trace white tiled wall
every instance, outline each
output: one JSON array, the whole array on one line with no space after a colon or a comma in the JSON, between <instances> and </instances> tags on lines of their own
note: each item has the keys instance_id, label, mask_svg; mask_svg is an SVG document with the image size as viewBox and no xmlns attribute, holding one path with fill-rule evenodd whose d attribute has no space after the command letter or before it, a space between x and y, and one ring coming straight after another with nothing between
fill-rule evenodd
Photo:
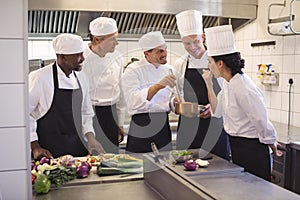
<instances>
[{"instance_id":1,"label":"white tiled wall","mask_svg":"<svg viewBox=\"0 0 300 200\"><path fill-rule=\"evenodd\" d=\"M273 36L267 33L267 15L266 15L269 4L274 3L272 0L267 0L263 1L259 1L258 12L258 16L256 20L250 24L239 30L235 33L237 48L241 53L246 62L246 66L245 71L247 74L251 74L252 79L262 88L265 93L269 116L271 120L283 123L288 123L289 96L291 96L291 125L300 127L300 110L299 106L300 96L300 35L278 36ZM280 79L279 82L279 86L268 86L262 85L256 77L257 65L262 63L270 63L276 66L276 70L279 74ZM251 43L262 42L265 41L276 41L276 46L269 46L251 47ZM289 86L288 82L291 77L294 82L291 88L291 95L289 95ZM274 16L274 18L280 17L282 16Z\"/></svg>"},{"instance_id":2,"label":"white tiled wall","mask_svg":"<svg viewBox=\"0 0 300 200\"><path fill-rule=\"evenodd\" d=\"M27 22L27 1L15 0L6 1L0 0L0 49L1 70L0 79L0 95L1 93L0 115L0 199L7 200L20 200L32 198L30 172L29 132L27 130L27 116L26 112L27 108L27 75L28 71L27 54Z\"/></svg>"}]
</instances>

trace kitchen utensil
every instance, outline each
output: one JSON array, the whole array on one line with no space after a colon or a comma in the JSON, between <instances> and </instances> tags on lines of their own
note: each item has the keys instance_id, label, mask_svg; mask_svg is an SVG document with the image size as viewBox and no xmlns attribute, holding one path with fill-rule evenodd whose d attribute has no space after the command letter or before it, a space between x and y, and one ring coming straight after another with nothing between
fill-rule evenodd
<instances>
[{"instance_id":1,"label":"kitchen utensil","mask_svg":"<svg viewBox=\"0 0 300 200\"><path fill-rule=\"evenodd\" d=\"M180 97L180 93L178 88L178 84L176 82L175 86L176 92L178 97ZM171 68L170 70L169 68L170 74L174 74ZM178 98L179 103L183 102L181 100L181 98Z\"/></svg>"},{"instance_id":2,"label":"kitchen utensil","mask_svg":"<svg viewBox=\"0 0 300 200\"><path fill-rule=\"evenodd\" d=\"M207 108L203 105L198 105L197 103L189 102L182 102L178 104L176 110L178 110L179 114L189 117L195 117L199 115L199 113L200 113L204 112Z\"/></svg>"},{"instance_id":3,"label":"kitchen utensil","mask_svg":"<svg viewBox=\"0 0 300 200\"><path fill-rule=\"evenodd\" d=\"M151 142L151 148L154 154L154 161L159 163L164 166L165 164L166 166L167 161L163 155L161 155L157 147L154 142Z\"/></svg>"}]
</instances>

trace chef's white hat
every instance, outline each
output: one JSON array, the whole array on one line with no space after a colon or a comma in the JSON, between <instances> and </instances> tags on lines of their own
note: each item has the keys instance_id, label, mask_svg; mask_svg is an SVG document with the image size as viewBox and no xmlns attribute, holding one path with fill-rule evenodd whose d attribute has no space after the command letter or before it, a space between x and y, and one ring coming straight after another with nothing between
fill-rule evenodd
<instances>
[{"instance_id":1,"label":"chef's white hat","mask_svg":"<svg viewBox=\"0 0 300 200\"><path fill-rule=\"evenodd\" d=\"M64 33L57 36L53 39L53 47L56 54L75 54L83 52L85 48L85 45L83 41L82 37L81 37L77 35L66 33Z\"/></svg>"},{"instance_id":2,"label":"chef's white hat","mask_svg":"<svg viewBox=\"0 0 300 200\"><path fill-rule=\"evenodd\" d=\"M159 31L152 31L154 32L150 32L142 36L139 40L139 45L142 49L143 51L147 51L155 48L164 44L165 44L165 40L161 32Z\"/></svg>"},{"instance_id":3,"label":"chef's white hat","mask_svg":"<svg viewBox=\"0 0 300 200\"><path fill-rule=\"evenodd\" d=\"M89 29L92 35L97 36L101 36L111 34L117 32L118 30L116 21L112 18L104 17L99 17L90 22L89 27Z\"/></svg>"},{"instance_id":4,"label":"chef's white hat","mask_svg":"<svg viewBox=\"0 0 300 200\"><path fill-rule=\"evenodd\" d=\"M181 36L181 38L185 36L194 35L202 35L203 33L202 19L202 15L200 11L194 10L187 10L182 12L181 12L176 15L177 24L178 30Z\"/></svg>"},{"instance_id":5,"label":"chef's white hat","mask_svg":"<svg viewBox=\"0 0 300 200\"><path fill-rule=\"evenodd\" d=\"M208 56L213 56L224 55L237 52L235 45L235 41L233 32L232 27L231 25L222 25L224 26L219 26L208 28L205 29L205 33L206 41Z\"/></svg>"}]
</instances>

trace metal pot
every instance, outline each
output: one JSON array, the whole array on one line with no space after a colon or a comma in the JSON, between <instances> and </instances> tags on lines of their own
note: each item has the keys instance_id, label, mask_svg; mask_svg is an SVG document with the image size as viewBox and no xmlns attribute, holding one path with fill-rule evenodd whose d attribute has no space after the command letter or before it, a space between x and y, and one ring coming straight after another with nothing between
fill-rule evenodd
<instances>
[{"instance_id":1,"label":"metal pot","mask_svg":"<svg viewBox=\"0 0 300 200\"><path fill-rule=\"evenodd\" d=\"M200 113L200 112L204 111L205 108L206 110L205 106L201 105L196 104L198 103L188 102L182 102L177 104L176 105L176 113L179 114L183 115L187 117L197 117Z\"/></svg>"}]
</instances>

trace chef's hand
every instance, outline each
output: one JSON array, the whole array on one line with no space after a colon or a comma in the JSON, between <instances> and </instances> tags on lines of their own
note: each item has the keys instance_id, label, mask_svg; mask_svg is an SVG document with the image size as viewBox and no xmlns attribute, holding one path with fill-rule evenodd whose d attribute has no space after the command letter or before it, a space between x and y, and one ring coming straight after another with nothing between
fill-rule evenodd
<instances>
[{"instance_id":1,"label":"chef's hand","mask_svg":"<svg viewBox=\"0 0 300 200\"><path fill-rule=\"evenodd\" d=\"M40 160L42 157L53 158L52 154L48 150L43 148L39 145L38 141L35 141L31 142L31 150L33 155L33 159L36 160Z\"/></svg>"},{"instance_id":2,"label":"chef's hand","mask_svg":"<svg viewBox=\"0 0 300 200\"><path fill-rule=\"evenodd\" d=\"M171 88L173 88L175 86L176 76L172 74L170 74L166 76L159 81L158 84L164 87L169 86Z\"/></svg>"},{"instance_id":3,"label":"chef's hand","mask_svg":"<svg viewBox=\"0 0 300 200\"><path fill-rule=\"evenodd\" d=\"M273 144L269 144L269 146L272 150L274 155L278 157L282 156L283 155L282 151L281 151L277 148L281 146L277 141Z\"/></svg>"},{"instance_id":4,"label":"chef's hand","mask_svg":"<svg viewBox=\"0 0 300 200\"><path fill-rule=\"evenodd\" d=\"M118 130L118 142L121 143L124 139L125 132L123 128L124 127L119 127Z\"/></svg>"},{"instance_id":5,"label":"chef's hand","mask_svg":"<svg viewBox=\"0 0 300 200\"><path fill-rule=\"evenodd\" d=\"M200 110L200 112L198 116L201 118L206 119L211 117L211 109L210 104L207 104L204 108Z\"/></svg>"},{"instance_id":6,"label":"chef's hand","mask_svg":"<svg viewBox=\"0 0 300 200\"><path fill-rule=\"evenodd\" d=\"M207 70L203 70L203 72L202 76L206 84L207 85L212 86L213 84L212 79L213 75L212 75L211 71Z\"/></svg>"},{"instance_id":7,"label":"chef's hand","mask_svg":"<svg viewBox=\"0 0 300 200\"><path fill-rule=\"evenodd\" d=\"M88 141L88 148L89 154L93 154L92 153L94 150L98 152L100 154L104 154L106 153L104 149L101 144L97 141L93 133L91 132L90 132L86 134Z\"/></svg>"}]
</instances>

